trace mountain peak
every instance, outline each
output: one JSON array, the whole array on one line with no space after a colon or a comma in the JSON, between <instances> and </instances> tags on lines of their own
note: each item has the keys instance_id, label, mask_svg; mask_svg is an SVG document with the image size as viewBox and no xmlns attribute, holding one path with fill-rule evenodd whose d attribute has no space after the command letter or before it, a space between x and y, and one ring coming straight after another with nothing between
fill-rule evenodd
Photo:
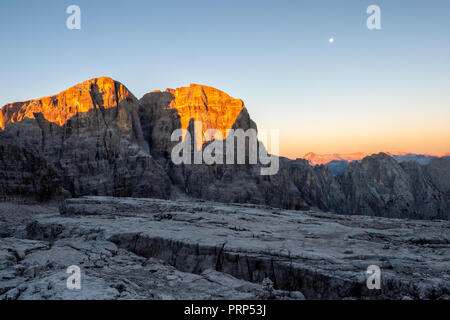
<instances>
[{"instance_id":1,"label":"mountain peak","mask_svg":"<svg viewBox=\"0 0 450 320\"><path fill-rule=\"evenodd\" d=\"M166 92L172 94L173 98L167 108L176 111L180 117L181 128L187 130L191 119L202 122L202 130L204 134L209 129L216 129L220 131L223 137L226 137L228 129L232 129L241 112L246 109L244 102L240 99L236 99L224 92L213 87L204 85L191 83L188 87L181 87L174 89L166 89ZM146 95L140 100L145 100L151 96ZM148 95L162 94L159 92L153 92Z\"/></svg>"},{"instance_id":2,"label":"mountain peak","mask_svg":"<svg viewBox=\"0 0 450 320\"><path fill-rule=\"evenodd\" d=\"M74 86L55 95L26 101L7 104L0 110L0 129L4 130L9 123L19 122L27 118L33 119L36 113L41 113L47 121L55 123L62 127L68 120L79 112L86 112L97 107L103 109L107 109L117 107L120 102L125 99L129 99L136 100L124 85L108 77L100 77L85 81Z\"/></svg>"}]
</instances>

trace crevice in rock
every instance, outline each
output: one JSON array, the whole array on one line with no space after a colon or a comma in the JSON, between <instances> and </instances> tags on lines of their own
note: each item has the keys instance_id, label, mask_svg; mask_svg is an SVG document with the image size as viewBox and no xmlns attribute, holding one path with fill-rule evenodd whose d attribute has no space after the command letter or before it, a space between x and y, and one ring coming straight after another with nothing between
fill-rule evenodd
<instances>
[{"instance_id":1,"label":"crevice in rock","mask_svg":"<svg viewBox=\"0 0 450 320\"><path fill-rule=\"evenodd\" d=\"M199 274L208 269L214 269L240 279L256 283L260 283L266 278L272 279L275 289L290 291L301 291L309 299L339 299L352 297L361 299L362 293L367 297L374 298L373 294L364 289L366 284L336 277L321 270L314 270L309 267L293 262L289 259L277 258L276 260L269 256L247 252L236 253L225 249L225 242L221 247L186 243L157 237L150 237L140 234L117 234L108 239L119 247L126 249L140 256L148 258L158 258L181 271ZM374 297L387 297L383 294L379 294ZM395 296L395 290L391 293Z\"/></svg>"}]
</instances>

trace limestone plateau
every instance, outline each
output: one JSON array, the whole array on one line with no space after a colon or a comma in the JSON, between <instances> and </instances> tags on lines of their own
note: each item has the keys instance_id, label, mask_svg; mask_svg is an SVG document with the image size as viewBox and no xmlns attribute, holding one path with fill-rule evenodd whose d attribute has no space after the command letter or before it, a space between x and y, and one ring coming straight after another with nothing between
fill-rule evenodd
<instances>
[{"instance_id":1,"label":"limestone plateau","mask_svg":"<svg viewBox=\"0 0 450 320\"><path fill-rule=\"evenodd\" d=\"M256 128L242 100L233 98L221 91L211 87L193 84L188 87L150 92L138 100L123 84L106 77L86 81L56 95L39 99L5 105L0 111L0 194L4 199L21 198L45 200L84 196L153 197L164 199L175 199L179 194L227 203L252 203L297 210L314 208L335 213L418 219L450 219L450 158L433 158L425 165L413 160L400 162L386 154L373 155L346 165L341 174L335 175L324 165L311 166L307 160L280 158L280 171L274 176L260 176L258 165L173 165L170 156L173 144L169 138L175 129L181 128L189 130L193 121L202 121L204 132L209 129L219 129L226 137L226 130L233 128Z\"/></svg>"},{"instance_id":2,"label":"limestone plateau","mask_svg":"<svg viewBox=\"0 0 450 320\"><path fill-rule=\"evenodd\" d=\"M176 200L108 197L82 197L64 200L59 207L53 203L34 204L0 203L0 299L261 299L450 299L449 257L450 253L449 221L424 221L362 216L339 215L315 210L293 211L252 204L225 204L189 198ZM82 271L81 290L66 289L67 266L78 265ZM377 265L381 270L380 290L368 290L366 269L371 265Z\"/></svg>"}]
</instances>

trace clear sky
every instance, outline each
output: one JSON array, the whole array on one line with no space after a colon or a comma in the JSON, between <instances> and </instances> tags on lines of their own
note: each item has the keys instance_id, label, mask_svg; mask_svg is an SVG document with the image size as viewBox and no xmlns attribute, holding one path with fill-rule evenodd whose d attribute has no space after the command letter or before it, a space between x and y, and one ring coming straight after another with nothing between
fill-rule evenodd
<instances>
[{"instance_id":1,"label":"clear sky","mask_svg":"<svg viewBox=\"0 0 450 320\"><path fill-rule=\"evenodd\" d=\"M0 104L55 94L75 84L97 76L109 76L123 83L139 98L146 92L196 83L214 86L245 102L250 114L260 128L280 130L280 152L294 158L307 152L328 153L399 151L426 153L450 152L450 0L333 0L281 1L249 0L167 1L59 0L35 1L0 1ZM81 7L81 30L67 30L66 25L66 8L73 3ZM367 7L373 3L381 7L381 30L367 30Z\"/></svg>"}]
</instances>

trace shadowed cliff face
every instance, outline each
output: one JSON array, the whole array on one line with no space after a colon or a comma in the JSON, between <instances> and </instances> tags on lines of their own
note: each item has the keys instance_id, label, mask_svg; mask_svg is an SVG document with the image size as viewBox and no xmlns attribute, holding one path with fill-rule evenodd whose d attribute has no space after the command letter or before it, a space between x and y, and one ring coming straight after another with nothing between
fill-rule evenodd
<instances>
[{"instance_id":1,"label":"shadowed cliff face","mask_svg":"<svg viewBox=\"0 0 450 320\"><path fill-rule=\"evenodd\" d=\"M123 85L108 78L99 78L84 82L57 95L41 99L7 105L1 110L5 129L0 132L0 145L18 144L24 150L43 158L55 167L63 183L63 193L73 196L87 195L144 196L152 196L166 198L170 196L170 182L163 170L155 163L145 147L138 112L138 101ZM12 188L10 178L3 181L6 190ZM22 183L33 185L39 182L28 179Z\"/></svg>"},{"instance_id":2,"label":"shadowed cliff face","mask_svg":"<svg viewBox=\"0 0 450 320\"><path fill-rule=\"evenodd\" d=\"M34 199L40 201L47 200L60 194L62 190L62 180L57 169L37 152L31 152L25 148L22 148L14 144L6 144L0 143L0 197L5 199L14 198L18 196Z\"/></svg>"},{"instance_id":3,"label":"shadowed cliff face","mask_svg":"<svg viewBox=\"0 0 450 320\"><path fill-rule=\"evenodd\" d=\"M176 142L172 142L170 138L174 130L182 128L188 130L193 137L193 121L202 121L202 133L209 129L219 129L225 139L227 129L256 129L256 125L251 119L242 101L231 97L219 90L209 87L197 85L193 85L189 87L179 88L175 90L169 89L164 92L157 91L146 94L140 101L140 115L143 132L152 154L166 171L174 185L189 195L206 199L212 199L224 202L244 202L268 204L296 209L305 207L299 193L281 178L260 177L260 165L236 165L232 164L196 165L174 165L171 160L171 151Z\"/></svg>"},{"instance_id":4,"label":"shadowed cliff face","mask_svg":"<svg viewBox=\"0 0 450 320\"><path fill-rule=\"evenodd\" d=\"M427 173L431 178L432 183L440 190L441 190L446 197L448 205L448 208L450 208L450 157L446 157L439 159L433 159L429 165L425 169Z\"/></svg>"}]
</instances>

